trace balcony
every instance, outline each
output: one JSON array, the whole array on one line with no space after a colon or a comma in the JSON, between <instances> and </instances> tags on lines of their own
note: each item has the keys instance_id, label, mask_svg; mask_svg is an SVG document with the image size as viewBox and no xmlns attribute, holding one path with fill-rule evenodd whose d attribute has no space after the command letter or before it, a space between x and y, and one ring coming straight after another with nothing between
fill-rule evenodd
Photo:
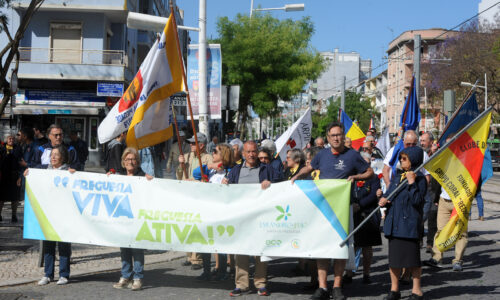
<instances>
[{"instance_id":1,"label":"balcony","mask_svg":"<svg viewBox=\"0 0 500 300\"><path fill-rule=\"evenodd\" d=\"M70 49L48 48L40 48L20 47L19 50L20 55L19 78L34 79L59 79L84 80L129 81L133 76L132 72L128 69L128 59L123 50L90 50Z\"/></svg>"}]
</instances>

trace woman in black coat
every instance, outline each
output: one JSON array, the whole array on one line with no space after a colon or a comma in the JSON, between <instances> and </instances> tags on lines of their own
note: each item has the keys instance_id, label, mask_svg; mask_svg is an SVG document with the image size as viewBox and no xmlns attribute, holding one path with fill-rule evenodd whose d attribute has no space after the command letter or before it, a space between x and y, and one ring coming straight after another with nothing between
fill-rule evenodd
<instances>
[{"instance_id":1,"label":"woman in black coat","mask_svg":"<svg viewBox=\"0 0 500 300\"><path fill-rule=\"evenodd\" d=\"M363 259L363 283L367 284L371 282L370 277L370 270L373 253L372 246L378 246L382 244L380 229L381 216L380 212L378 212L372 216L367 223L356 232L354 236L354 244L357 253L359 247L362 249ZM377 207L378 203L377 190L381 189L380 180L375 174L369 180L363 181L356 181L354 188L355 202L353 205L354 216L353 214L355 228ZM371 155L366 152L362 152L361 155L368 163L371 161Z\"/></svg>"},{"instance_id":2,"label":"woman in black coat","mask_svg":"<svg viewBox=\"0 0 500 300\"><path fill-rule=\"evenodd\" d=\"M418 147L410 147L402 150L399 156L400 163L403 170L399 170L395 176L393 176L387 192L379 201L380 206L388 206L388 210L384 225L384 234L389 241L389 263L391 282L391 290L389 294L385 299L400 299L399 284L399 278L403 268L408 268L412 274L413 280L413 285L412 294L409 299L423 299L423 295L420 283L421 274L420 243L422 224L423 206L425 202L424 198L427 187L425 176L419 172L415 173L414 170L423 163L423 150ZM405 178L409 181L389 202L386 197L389 195L401 184Z\"/></svg>"}]
</instances>

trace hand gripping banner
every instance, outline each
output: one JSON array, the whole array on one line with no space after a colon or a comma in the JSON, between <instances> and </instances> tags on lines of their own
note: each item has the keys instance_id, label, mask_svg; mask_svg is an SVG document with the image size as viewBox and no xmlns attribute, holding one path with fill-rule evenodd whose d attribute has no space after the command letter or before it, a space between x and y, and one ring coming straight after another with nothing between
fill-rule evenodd
<instances>
[{"instance_id":1,"label":"hand gripping banner","mask_svg":"<svg viewBox=\"0 0 500 300\"><path fill-rule=\"evenodd\" d=\"M24 238L78 243L118 247L125 247L193 252L242 254L265 256L321 258L348 258L347 246L339 247L340 242L347 236L349 225L350 182L343 180L296 181L294 185L289 182L274 184L264 191L256 184L226 185L159 179L148 180L144 177L135 177L78 172L71 174L67 171L30 169L26 182L26 193L24 227Z\"/></svg>"}]
</instances>

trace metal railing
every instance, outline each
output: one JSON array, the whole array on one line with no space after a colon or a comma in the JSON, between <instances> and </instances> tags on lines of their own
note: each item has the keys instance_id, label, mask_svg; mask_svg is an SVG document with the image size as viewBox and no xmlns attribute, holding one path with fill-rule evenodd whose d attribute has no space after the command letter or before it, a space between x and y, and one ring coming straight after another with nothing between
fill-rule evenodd
<instances>
[{"instance_id":1,"label":"metal railing","mask_svg":"<svg viewBox=\"0 0 500 300\"><path fill-rule=\"evenodd\" d=\"M81 64L86 65L114 65L127 66L128 60L123 50L93 50L71 49L49 48L41 48L19 47L20 58L20 62L45 63Z\"/></svg>"}]
</instances>

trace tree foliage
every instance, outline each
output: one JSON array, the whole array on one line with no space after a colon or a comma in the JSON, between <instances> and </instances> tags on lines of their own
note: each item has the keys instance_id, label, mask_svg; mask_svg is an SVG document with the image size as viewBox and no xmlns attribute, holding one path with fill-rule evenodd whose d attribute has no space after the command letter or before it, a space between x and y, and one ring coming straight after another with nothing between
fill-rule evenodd
<instances>
[{"instance_id":1,"label":"tree foliage","mask_svg":"<svg viewBox=\"0 0 500 300\"><path fill-rule=\"evenodd\" d=\"M356 120L362 131L366 133L370 123L370 119L374 113L374 118L380 118L379 113L374 109L372 113L372 107L370 101L363 99L360 94L350 91L345 91L345 111L350 118L354 121ZM338 116L341 103L341 99L337 98L329 104L326 115L321 115L316 113L312 115L313 127L313 137L326 136L326 128L330 122L338 121Z\"/></svg>"},{"instance_id":2,"label":"tree foliage","mask_svg":"<svg viewBox=\"0 0 500 300\"><path fill-rule=\"evenodd\" d=\"M15 57L15 65L12 71L13 74L17 74L19 66L19 50L18 50L20 42L23 37L26 30L33 15L40 7L44 0L31 0L29 6L22 12L19 25L14 36L13 37L8 27L8 17L4 14L0 14L0 32L5 33L8 39L8 42L2 50L0 50L0 86L3 91L3 97L0 104L0 115L2 115L7 104L11 97L10 83L7 81L7 77L11 64ZM11 0L0 0L0 7L10 7Z\"/></svg>"},{"instance_id":3,"label":"tree foliage","mask_svg":"<svg viewBox=\"0 0 500 300\"><path fill-rule=\"evenodd\" d=\"M430 104L440 106L442 99L444 90L451 89L457 92L457 101L460 101L469 91L471 87L462 87L459 83L464 82L474 83L479 79L479 85L484 85L484 75L487 74L488 96L489 105L500 100L500 30L494 28L499 28L500 22L498 18L495 24L488 24L484 23L480 24L477 20L466 25L458 32L439 44L435 59L431 59L422 65L423 77L427 91ZM478 94L480 95L484 92L478 89ZM483 102L478 100L480 107Z\"/></svg>"},{"instance_id":4,"label":"tree foliage","mask_svg":"<svg viewBox=\"0 0 500 300\"><path fill-rule=\"evenodd\" d=\"M239 112L245 121L248 116L247 107L250 105L256 113L263 117L276 114L278 97L286 101L301 91L308 80L316 79L324 69L323 61L318 52L312 49L309 43L314 30L312 21L306 17L299 21L292 21L291 19L279 20L268 14L254 13L251 19L247 16L238 14L233 21L226 17L218 18L217 29L219 37L213 41L221 44L223 72L223 83L230 85L240 85Z\"/></svg>"}]
</instances>

